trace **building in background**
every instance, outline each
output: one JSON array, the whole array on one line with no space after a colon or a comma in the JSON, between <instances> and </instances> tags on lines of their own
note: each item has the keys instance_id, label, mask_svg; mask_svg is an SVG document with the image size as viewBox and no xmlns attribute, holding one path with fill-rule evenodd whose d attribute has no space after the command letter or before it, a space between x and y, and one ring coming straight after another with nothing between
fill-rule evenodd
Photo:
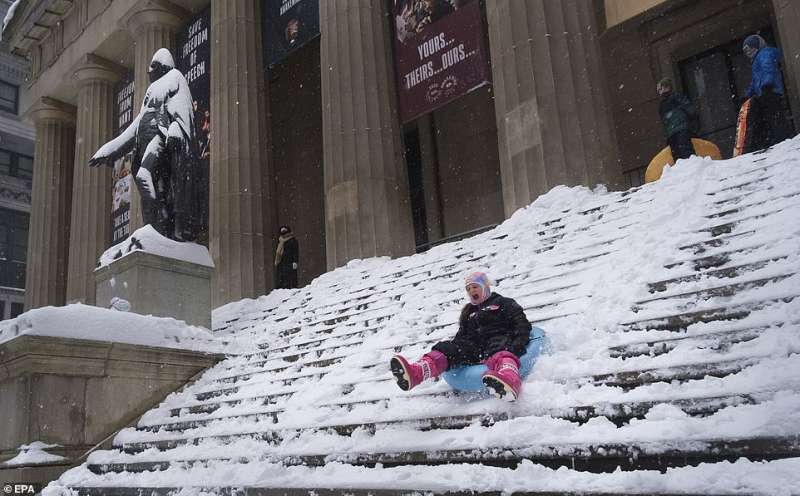
<instances>
[{"instance_id":1,"label":"building in background","mask_svg":"<svg viewBox=\"0 0 800 496\"><path fill-rule=\"evenodd\" d=\"M10 52L7 42L3 40L0 44L0 319L14 318L23 311L31 195L35 133L33 127L21 119L22 97L26 89L29 64L25 59ZM8 0L0 0L0 19L4 19L12 2Z\"/></svg>"},{"instance_id":2,"label":"building in background","mask_svg":"<svg viewBox=\"0 0 800 496\"><path fill-rule=\"evenodd\" d=\"M195 121L209 165L209 248L216 264L211 288L213 306L266 293L273 286L272 257L280 224L291 225L301 245L299 276L301 284L352 259L383 255L401 256L493 226L555 186L608 184L613 189L640 185L647 162L665 145L659 122L655 82L668 75L701 104L700 134L730 153L736 112L750 73L739 46L746 35L757 32L784 49L787 91L793 115L798 115L800 68L800 3L783 0L547 0L543 2L458 0L390 0L366 3L348 0L131 0L21 0L6 33L13 51L31 59L30 99L20 106L37 126L37 150L27 307L93 301L92 270L99 254L111 244L114 228L123 236L141 226L140 207L135 193L112 226L113 190L119 179L109 170L88 170L87 159L141 103L153 51L170 47L198 93Z\"/></svg>"}]
</instances>

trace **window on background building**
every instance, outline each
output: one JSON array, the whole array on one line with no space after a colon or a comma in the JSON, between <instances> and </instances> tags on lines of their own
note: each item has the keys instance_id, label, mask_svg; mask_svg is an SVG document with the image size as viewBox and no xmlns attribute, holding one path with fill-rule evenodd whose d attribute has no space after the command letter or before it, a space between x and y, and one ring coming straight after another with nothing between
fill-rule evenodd
<instances>
[{"instance_id":1,"label":"window on background building","mask_svg":"<svg viewBox=\"0 0 800 496\"><path fill-rule=\"evenodd\" d=\"M6 302L1 300L0 301L0 320L2 320L6 318L5 315L5 307Z\"/></svg>"},{"instance_id":2,"label":"window on background building","mask_svg":"<svg viewBox=\"0 0 800 496\"><path fill-rule=\"evenodd\" d=\"M18 156L17 171L17 176L21 178L28 179L32 179L33 173L33 158L21 155L20 155Z\"/></svg>"},{"instance_id":3,"label":"window on background building","mask_svg":"<svg viewBox=\"0 0 800 496\"><path fill-rule=\"evenodd\" d=\"M3 81L0 81L0 109L15 114L18 112L18 94L19 96L18 86L7 83Z\"/></svg>"},{"instance_id":4,"label":"window on background building","mask_svg":"<svg viewBox=\"0 0 800 496\"><path fill-rule=\"evenodd\" d=\"M11 305L11 311L10 318L14 318L18 316L24 312L24 303L12 302Z\"/></svg>"},{"instance_id":5,"label":"window on background building","mask_svg":"<svg viewBox=\"0 0 800 496\"><path fill-rule=\"evenodd\" d=\"M0 149L0 174L7 175L24 179L32 179L33 173L33 158L28 156L22 155L6 150Z\"/></svg>"},{"instance_id":6,"label":"window on background building","mask_svg":"<svg viewBox=\"0 0 800 496\"><path fill-rule=\"evenodd\" d=\"M24 289L25 285L25 273L27 250L29 214L4 208L0 208L0 286Z\"/></svg>"},{"instance_id":7,"label":"window on background building","mask_svg":"<svg viewBox=\"0 0 800 496\"><path fill-rule=\"evenodd\" d=\"M9 152L0 149L0 174L11 175L12 165L12 154Z\"/></svg>"}]
</instances>

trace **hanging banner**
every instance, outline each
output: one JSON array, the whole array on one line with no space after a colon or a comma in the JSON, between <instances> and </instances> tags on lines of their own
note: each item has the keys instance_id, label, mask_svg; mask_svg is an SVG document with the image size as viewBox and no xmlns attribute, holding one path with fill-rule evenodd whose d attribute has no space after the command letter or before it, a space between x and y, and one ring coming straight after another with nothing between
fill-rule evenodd
<instances>
[{"instance_id":1,"label":"hanging banner","mask_svg":"<svg viewBox=\"0 0 800 496\"><path fill-rule=\"evenodd\" d=\"M131 172L133 153L129 152L115 161L113 168L112 210L111 214L112 230L111 246L115 245L124 240L130 235L130 199L131 191L134 187ZM133 102L134 94L134 77L128 74L116 88L114 93L115 111L114 121L115 125L115 136L117 136L130 125L134 116Z\"/></svg>"},{"instance_id":2,"label":"hanging banner","mask_svg":"<svg viewBox=\"0 0 800 496\"><path fill-rule=\"evenodd\" d=\"M210 7L192 19L177 35L177 47L178 52L176 60L177 69L183 73L188 83L192 97L194 129L197 140L197 152L201 169L201 178L199 182L202 186L198 196L205 199L201 205L197 205L203 219L204 227L197 242L207 245L208 235L208 186L211 146L210 81L211 62Z\"/></svg>"},{"instance_id":3,"label":"hanging banner","mask_svg":"<svg viewBox=\"0 0 800 496\"><path fill-rule=\"evenodd\" d=\"M262 3L264 32L265 62L267 67L276 64L285 58L293 51L320 35L319 18L319 0L268 0Z\"/></svg>"},{"instance_id":4,"label":"hanging banner","mask_svg":"<svg viewBox=\"0 0 800 496\"><path fill-rule=\"evenodd\" d=\"M479 0L393 0L393 11L395 30L395 61L398 78L399 108L401 120L405 123L445 105L473 90L488 83L490 79L482 15Z\"/></svg>"}]
</instances>

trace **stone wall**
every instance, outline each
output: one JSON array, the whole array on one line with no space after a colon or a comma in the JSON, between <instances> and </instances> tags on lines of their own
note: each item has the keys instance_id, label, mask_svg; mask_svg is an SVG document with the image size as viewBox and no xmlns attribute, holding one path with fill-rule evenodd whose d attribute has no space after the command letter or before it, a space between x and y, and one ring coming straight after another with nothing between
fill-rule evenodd
<instances>
[{"instance_id":1,"label":"stone wall","mask_svg":"<svg viewBox=\"0 0 800 496\"><path fill-rule=\"evenodd\" d=\"M78 463L88 450L121 428L129 424L195 376L220 360L221 356L183 350L151 347L96 341L25 335L0 344L0 419L0 463L16 457L18 446L36 441L61 445L47 452L65 457L65 462L47 466L0 468L0 481L47 482L74 463Z\"/></svg>"}]
</instances>

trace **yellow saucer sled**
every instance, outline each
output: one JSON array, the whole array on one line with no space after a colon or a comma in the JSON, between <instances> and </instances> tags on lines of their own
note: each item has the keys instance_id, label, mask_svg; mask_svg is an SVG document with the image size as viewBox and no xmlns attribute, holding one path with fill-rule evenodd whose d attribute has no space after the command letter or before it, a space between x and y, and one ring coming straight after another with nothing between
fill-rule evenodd
<instances>
[{"instance_id":1,"label":"yellow saucer sled","mask_svg":"<svg viewBox=\"0 0 800 496\"><path fill-rule=\"evenodd\" d=\"M645 182L648 183L656 181L661 177L664 167L674 165L675 161L673 158L670 147L668 146L660 151L651 161L648 166L645 173ZM702 157L709 157L714 160L721 160L722 157L719 148L712 142L696 138L691 139L695 151L695 155Z\"/></svg>"}]
</instances>

